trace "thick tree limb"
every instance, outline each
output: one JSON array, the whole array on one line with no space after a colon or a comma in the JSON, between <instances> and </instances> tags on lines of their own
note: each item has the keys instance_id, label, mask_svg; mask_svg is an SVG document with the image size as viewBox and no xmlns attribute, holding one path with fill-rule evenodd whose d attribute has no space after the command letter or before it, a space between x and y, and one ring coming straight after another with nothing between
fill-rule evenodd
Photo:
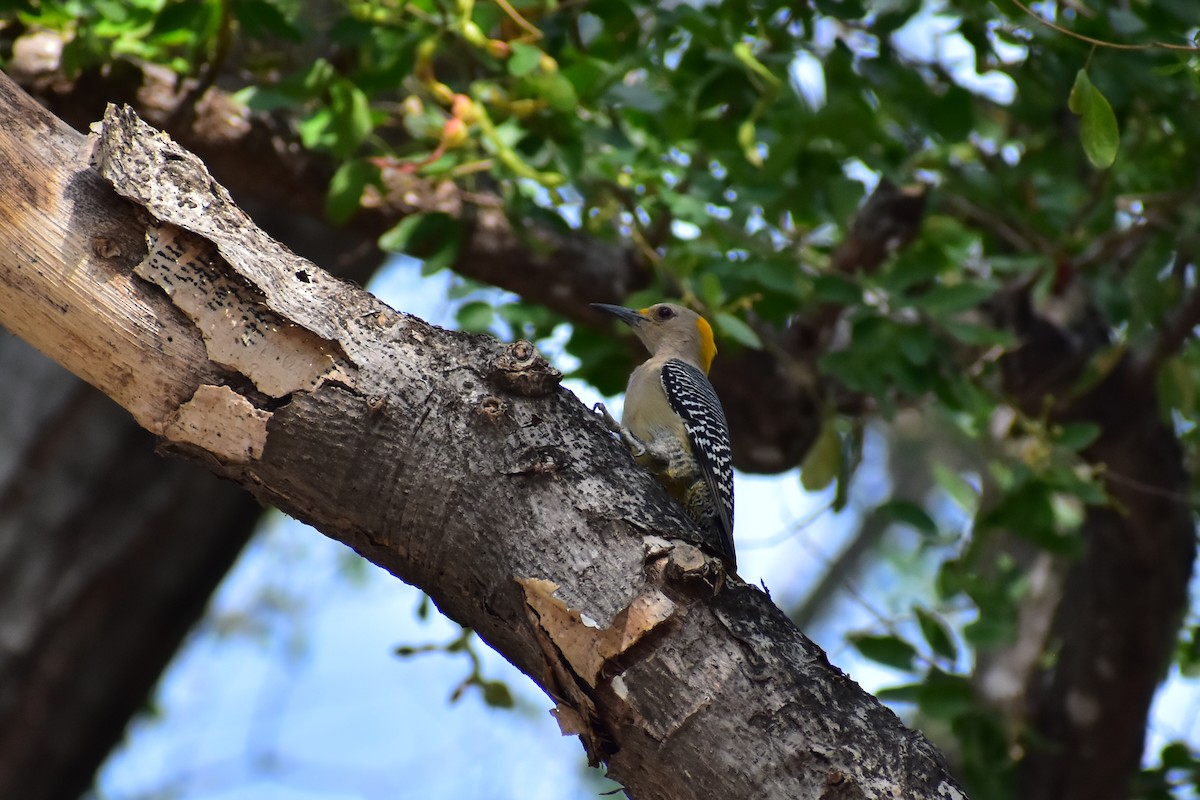
<instances>
[{"instance_id":1,"label":"thick tree limb","mask_svg":"<svg viewBox=\"0 0 1200 800\"><path fill-rule=\"evenodd\" d=\"M79 797L91 784L96 769L121 737L130 716L145 705L147 692L204 608L210 594L238 554L261 510L252 496L180 459L166 462L153 454L153 437L136 426L126 412L12 336L0 330L0 371L7 376L0 398L0 797L45 800Z\"/></svg>"},{"instance_id":2,"label":"thick tree limb","mask_svg":"<svg viewBox=\"0 0 1200 800\"><path fill-rule=\"evenodd\" d=\"M95 168L83 162L84 142L0 77L0 157L13 168L1 174L0 321L117 400L169 450L187 456L344 542L403 579L423 587L450 617L470 626L553 696L561 724L636 795L659 797L963 797L935 750L838 671L758 590L713 571L715 562L687 544L698 536L681 512L572 396L556 387L556 376L529 347L444 331L398 313L283 249L252 225L190 155L148 129L129 111L110 110L95 142ZM133 202L118 199L105 180Z\"/></svg>"},{"instance_id":3,"label":"thick tree limb","mask_svg":"<svg viewBox=\"0 0 1200 800\"><path fill-rule=\"evenodd\" d=\"M1007 387L1029 415L1050 411L1059 422L1094 422L1102 433L1082 455L1103 469L1112 507L1088 507L1082 530L1084 554L1068 566L1048 645L1057 657L1030 676L1026 697L1027 716L1036 735L1018 769L1020 796L1032 800L1123 800L1142 757L1149 705L1171 659L1184 610L1196 552L1194 515L1188 499L1189 482L1176 434L1159 417L1155 385L1137 366L1144 360L1125 354L1087 392L1075 390L1075 382L1106 341L1086 304L1058 323L1032 310L1027 292L1019 291L997 303L1006 324L1019 334L1022 345L1003 362Z\"/></svg>"}]
</instances>

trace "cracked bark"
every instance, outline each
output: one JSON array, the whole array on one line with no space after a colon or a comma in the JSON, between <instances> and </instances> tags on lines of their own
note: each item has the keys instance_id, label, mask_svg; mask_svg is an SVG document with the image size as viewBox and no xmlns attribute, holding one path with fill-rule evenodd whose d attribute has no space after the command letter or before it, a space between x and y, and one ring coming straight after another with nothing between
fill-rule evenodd
<instances>
[{"instance_id":1,"label":"cracked bark","mask_svg":"<svg viewBox=\"0 0 1200 800\"><path fill-rule=\"evenodd\" d=\"M444 613L470 627L542 686L558 705L559 717L634 795L662 797L962 797L935 750L842 674L757 590L729 577L692 545L698 534L684 515L568 392L531 347L444 331L397 312L295 256L258 231L189 155L147 129L129 112L110 111L95 144L96 168L83 163L84 143L0 77L0 145L15 168L0 177L6 244L0 251L0 310L5 325L103 390L159 438L159 447L194 460L347 544L396 575L427 590Z\"/></svg>"}]
</instances>

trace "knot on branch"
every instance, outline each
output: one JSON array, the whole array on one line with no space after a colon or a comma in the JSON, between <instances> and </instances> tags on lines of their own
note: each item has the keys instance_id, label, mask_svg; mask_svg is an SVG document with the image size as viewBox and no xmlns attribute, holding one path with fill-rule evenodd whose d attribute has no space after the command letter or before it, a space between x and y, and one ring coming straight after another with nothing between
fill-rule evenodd
<instances>
[{"instance_id":1,"label":"knot on branch","mask_svg":"<svg viewBox=\"0 0 1200 800\"><path fill-rule=\"evenodd\" d=\"M520 340L505 347L495 360L491 377L496 385L505 390L522 396L535 397L548 395L557 388L562 378L562 373L552 366L536 349L531 342Z\"/></svg>"},{"instance_id":2,"label":"knot on branch","mask_svg":"<svg viewBox=\"0 0 1200 800\"><path fill-rule=\"evenodd\" d=\"M706 556L698 547L682 542L675 542L665 553L666 558L659 563L664 581L686 595L696 597L713 596L724 586L726 575L724 564L717 558Z\"/></svg>"},{"instance_id":3,"label":"knot on branch","mask_svg":"<svg viewBox=\"0 0 1200 800\"><path fill-rule=\"evenodd\" d=\"M482 399L477 407L477 413L486 420L492 423L498 422L508 412L508 404L501 398L494 395L487 395Z\"/></svg>"},{"instance_id":4,"label":"knot on branch","mask_svg":"<svg viewBox=\"0 0 1200 800\"><path fill-rule=\"evenodd\" d=\"M556 447L548 446L528 450L521 455L519 465L514 469L506 471L505 474L523 475L541 478L556 478L559 472L567 467L570 460L568 454Z\"/></svg>"}]
</instances>

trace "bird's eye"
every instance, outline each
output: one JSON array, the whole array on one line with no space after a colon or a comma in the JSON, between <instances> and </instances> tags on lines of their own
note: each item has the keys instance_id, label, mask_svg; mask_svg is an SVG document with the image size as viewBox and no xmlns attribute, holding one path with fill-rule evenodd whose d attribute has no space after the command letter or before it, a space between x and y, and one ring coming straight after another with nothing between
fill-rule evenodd
<instances>
[{"instance_id":1,"label":"bird's eye","mask_svg":"<svg viewBox=\"0 0 1200 800\"><path fill-rule=\"evenodd\" d=\"M662 306L656 310L655 314L658 319L664 321L668 320L675 316L675 311L668 306Z\"/></svg>"}]
</instances>

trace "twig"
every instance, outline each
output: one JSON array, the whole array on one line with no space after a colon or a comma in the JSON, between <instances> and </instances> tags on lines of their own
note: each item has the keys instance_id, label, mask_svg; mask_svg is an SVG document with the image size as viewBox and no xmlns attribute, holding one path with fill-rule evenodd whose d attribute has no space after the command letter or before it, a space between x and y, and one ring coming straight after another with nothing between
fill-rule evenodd
<instances>
[{"instance_id":1,"label":"twig","mask_svg":"<svg viewBox=\"0 0 1200 800\"><path fill-rule=\"evenodd\" d=\"M1195 508L1197 504L1196 500L1186 494L1165 489L1135 479L1114 471L1106 466L1101 473L1102 477L1109 482L1122 485L1131 490L1152 496L1160 497L1187 507Z\"/></svg>"},{"instance_id":2,"label":"twig","mask_svg":"<svg viewBox=\"0 0 1200 800\"><path fill-rule=\"evenodd\" d=\"M947 193L942 199L943 206L968 223L972 223L1007 243L1013 250L1020 253L1037 252L1044 254L1051 252L1052 248L1032 231L1019 231L1003 219L960 195Z\"/></svg>"},{"instance_id":3,"label":"twig","mask_svg":"<svg viewBox=\"0 0 1200 800\"><path fill-rule=\"evenodd\" d=\"M1155 42L1139 44L1127 44L1111 42L1090 37L1067 29L1037 14L1019 0L1010 0L1029 16L1048 28L1067 36L1097 46L1111 49L1140 51L1158 49L1163 49L1184 52L1200 52L1200 47L1188 45L1180 45L1161 42Z\"/></svg>"},{"instance_id":4,"label":"twig","mask_svg":"<svg viewBox=\"0 0 1200 800\"><path fill-rule=\"evenodd\" d=\"M496 0L497 5L508 15L513 22L530 34L532 41L537 41L544 37L542 32L528 21L506 0Z\"/></svg>"},{"instance_id":5,"label":"twig","mask_svg":"<svg viewBox=\"0 0 1200 800\"><path fill-rule=\"evenodd\" d=\"M1184 345L1193 335L1194 330L1200 323L1200 287L1193 287L1185 300L1171 316L1150 350L1138 363L1137 370L1142 379L1151 379L1162 365L1166 361L1180 351Z\"/></svg>"},{"instance_id":6,"label":"twig","mask_svg":"<svg viewBox=\"0 0 1200 800\"><path fill-rule=\"evenodd\" d=\"M167 117L164 127L171 128L184 121L191 122L196 114L196 107L208 89L214 86L221 70L229 54L232 45L233 33L232 29L233 19L229 0L223 0L219 4L220 14L215 48L210 59L203 67L203 71L194 87L184 95Z\"/></svg>"}]
</instances>

